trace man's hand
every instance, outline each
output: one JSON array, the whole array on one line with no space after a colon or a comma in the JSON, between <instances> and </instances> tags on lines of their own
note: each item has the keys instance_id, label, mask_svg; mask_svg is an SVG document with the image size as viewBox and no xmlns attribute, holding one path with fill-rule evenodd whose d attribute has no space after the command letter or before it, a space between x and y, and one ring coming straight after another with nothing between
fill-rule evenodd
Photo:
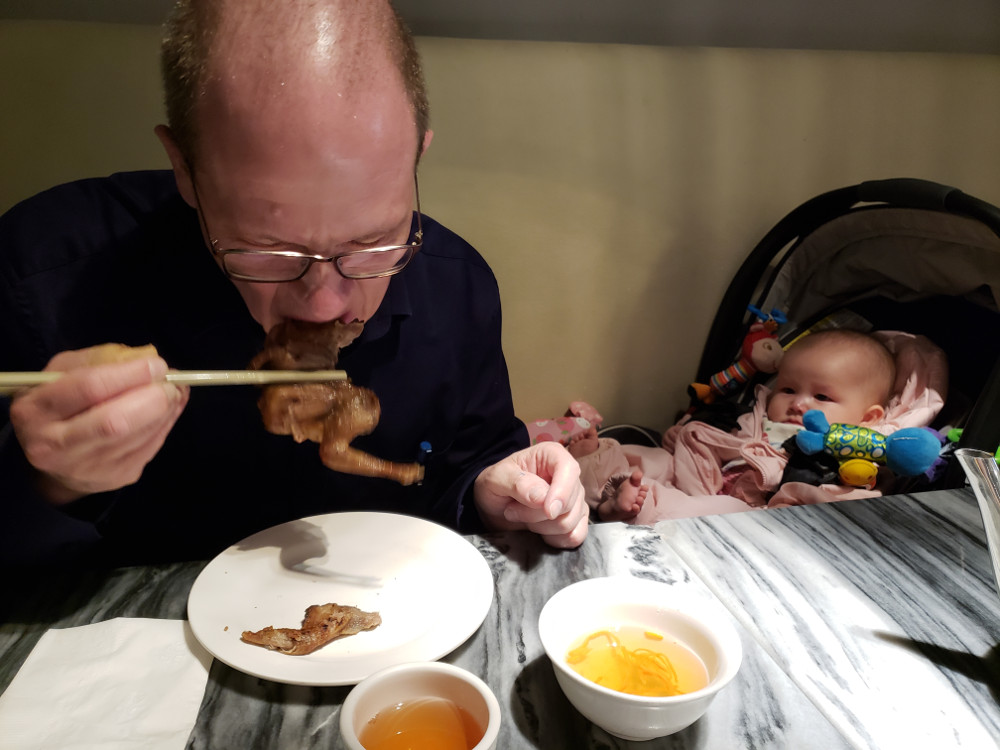
<instances>
[{"instance_id":1,"label":"man's hand","mask_svg":"<svg viewBox=\"0 0 1000 750\"><path fill-rule=\"evenodd\" d=\"M50 361L44 370L66 372L56 381L27 390L15 396L10 408L10 421L28 460L38 472L38 486L44 497L55 503L66 503L88 494L116 489L137 482L146 464L156 455L187 402L189 390L164 382L167 364L155 355L109 364L94 364L102 347L59 353Z\"/></svg>"},{"instance_id":2,"label":"man's hand","mask_svg":"<svg viewBox=\"0 0 1000 750\"><path fill-rule=\"evenodd\" d=\"M474 485L475 504L488 526L499 530L525 528L541 535L546 542L555 547L574 548L582 544L588 532L589 510L579 478L579 465L563 446L555 442L543 442L514 454L481 472Z\"/></svg>"}]
</instances>

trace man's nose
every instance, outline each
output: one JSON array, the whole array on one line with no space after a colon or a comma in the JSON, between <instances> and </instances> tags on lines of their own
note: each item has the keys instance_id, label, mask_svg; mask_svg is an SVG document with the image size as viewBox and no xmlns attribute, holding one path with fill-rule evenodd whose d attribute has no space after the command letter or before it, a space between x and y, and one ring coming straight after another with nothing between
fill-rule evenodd
<instances>
[{"instance_id":1,"label":"man's nose","mask_svg":"<svg viewBox=\"0 0 1000 750\"><path fill-rule=\"evenodd\" d=\"M330 320L340 316L346 308L349 297L349 287L352 282L342 277L332 263L314 263L302 279L293 283L297 303L304 318L319 320Z\"/></svg>"}]
</instances>

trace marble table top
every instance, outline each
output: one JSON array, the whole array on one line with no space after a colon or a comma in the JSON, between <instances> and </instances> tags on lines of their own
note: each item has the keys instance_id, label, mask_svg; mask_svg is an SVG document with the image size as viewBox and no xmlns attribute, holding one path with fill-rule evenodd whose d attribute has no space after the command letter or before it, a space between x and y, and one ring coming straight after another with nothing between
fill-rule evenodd
<instances>
[{"instance_id":1,"label":"marble table top","mask_svg":"<svg viewBox=\"0 0 1000 750\"><path fill-rule=\"evenodd\" d=\"M582 749L591 748L985 748L1000 747L1000 605L985 544L985 535L975 498L969 489L662 522L654 527L596 524L584 546L577 551L553 551L532 535L523 532L468 537L490 563L496 584L493 606L478 632L444 659L480 675L498 695L504 715L498 748ZM672 736L639 744L611 737L578 714L561 693L537 637L537 616L548 597L571 582L604 575L630 575L663 581L687 596L715 601L727 608L744 644L744 661L737 679L719 694L702 720ZM67 627L119 617L184 618L188 590L205 562L90 572L17 583L0 605L0 690L5 689L42 633L51 627ZM188 748L339 748L338 713L350 687L295 687L251 677L215 661Z\"/></svg>"}]
</instances>

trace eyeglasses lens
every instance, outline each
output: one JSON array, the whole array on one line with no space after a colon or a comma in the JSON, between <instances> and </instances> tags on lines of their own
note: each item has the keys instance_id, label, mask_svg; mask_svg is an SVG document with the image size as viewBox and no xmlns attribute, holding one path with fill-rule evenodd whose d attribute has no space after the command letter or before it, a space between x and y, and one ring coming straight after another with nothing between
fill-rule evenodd
<instances>
[{"instance_id":1,"label":"eyeglasses lens","mask_svg":"<svg viewBox=\"0 0 1000 750\"><path fill-rule=\"evenodd\" d=\"M388 272L405 265L412 253L412 247L393 247L370 252L363 251L339 257L336 260L339 269L344 275L364 276L380 274Z\"/></svg>"},{"instance_id":2,"label":"eyeglasses lens","mask_svg":"<svg viewBox=\"0 0 1000 750\"><path fill-rule=\"evenodd\" d=\"M281 281L294 279L300 277L305 271L309 265L309 260L305 258L264 254L232 250L224 253L223 258L224 268L226 272L234 276L251 280L258 279L268 281Z\"/></svg>"}]
</instances>

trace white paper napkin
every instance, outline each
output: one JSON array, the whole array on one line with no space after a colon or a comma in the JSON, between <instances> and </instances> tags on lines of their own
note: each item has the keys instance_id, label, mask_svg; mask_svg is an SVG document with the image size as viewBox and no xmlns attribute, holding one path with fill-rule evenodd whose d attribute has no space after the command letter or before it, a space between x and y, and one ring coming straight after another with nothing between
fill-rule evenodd
<instances>
[{"instance_id":1,"label":"white paper napkin","mask_svg":"<svg viewBox=\"0 0 1000 750\"><path fill-rule=\"evenodd\" d=\"M194 638L187 621L119 618L80 627L50 630L42 636L0 699L0 750L132 750L183 750L195 722L206 685L211 657Z\"/></svg>"}]
</instances>

